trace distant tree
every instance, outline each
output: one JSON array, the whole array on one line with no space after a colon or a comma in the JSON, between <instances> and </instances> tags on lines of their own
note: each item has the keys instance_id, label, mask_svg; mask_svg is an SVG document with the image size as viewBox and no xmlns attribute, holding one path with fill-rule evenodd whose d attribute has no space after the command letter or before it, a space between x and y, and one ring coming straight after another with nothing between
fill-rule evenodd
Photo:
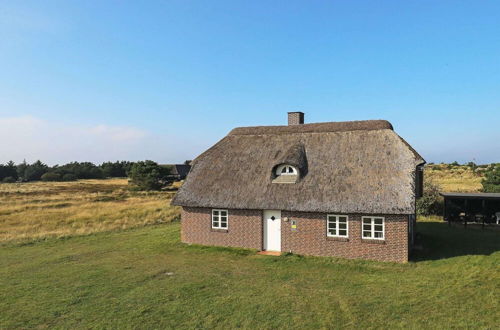
<instances>
[{"instance_id":1,"label":"distant tree","mask_svg":"<svg viewBox=\"0 0 500 330\"><path fill-rule=\"evenodd\" d=\"M442 213L443 205L443 200L440 194L440 187L432 182L427 180L424 183L424 187L423 196L416 200L416 204L417 210L417 214L426 216L431 215L438 215Z\"/></svg>"},{"instance_id":2,"label":"distant tree","mask_svg":"<svg viewBox=\"0 0 500 330\"><path fill-rule=\"evenodd\" d=\"M72 174L79 179L99 179L104 178L104 174L102 169L98 167L94 164L90 162L73 162L60 166L55 166L52 171L59 174L63 177L66 174Z\"/></svg>"},{"instance_id":3,"label":"distant tree","mask_svg":"<svg viewBox=\"0 0 500 330\"><path fill-rule=\"evenodd\" d=\"M23 181L33 181L40 180L42 175L49 171L49 167L45 164L38 160L32 164L27 164L25 161L17 166L17 171L19 178Z\"/></svg>"},{"instance_id":4,"label":"distant tree","mask_svg":"<svg viewBox=\"0 0 500 330\"><path fill-rule=\"evenodd\" d=\"M51 181L61 181L61 179L62 179L60 174L52 172L47 172L41 176L41 180L44 181L50 182Z\"/></svg>"},{"instance_id":5,"label":"distant tree","mask_svg":"<svg viewBox=\"0 0 500 330\"><path fill-rule=\"evenodd\" d=\"M484 192L500 192L500 165L496 165L492 167L490 166L484 173L484 177L482 181L483 191Z\"/></svg>"},{"instance_id":6,"label":"distant tree","mask_svg":"<svg viewBox=\"0 0 500 330\"><path fill-rule=\"evenodd\" d=\"M129 183L134 186L141 190L159 190L168 183L168 175L170 174L169 170L165 168L160 166L154 161L147 160L134 163L129 173Z\"/></svg>"},{"instance_id":7,"label":"distant tree","mask_svg":"<svg viewBox=\"0 0 500 330\"><path fill-rule=\"evenodd\" d=\"M8 177L13 178L15 181L18 178L17 171L16 167L13 161L9 161L6 165L0 164L0 181Z\"/></svg>"},{"instance_id":8,"label":"distant tree","mask_svg":"<svg viewBox=\"0 0 500 330\"><path fill-rule=\"evenodd\" d=\"M102 169L104 177L126 177L128 172L131 168L133 164L132 162L124 161L118 161L114 162L105 162L100 165L101 170Z\"/></svg>"},{"instance_id":9,"label":"distant tree","mask_svg":"<svg viewBox=\"0 0 500 330\"><path fill-rule=\"evenodd\" d=\"M17 165L16 171L17 169L18 178L22 181L26 181L25 179L25 175L27 167L29 166L26 161L27 160L23 160L23 162Z\"/></svg>"}]
</instances>

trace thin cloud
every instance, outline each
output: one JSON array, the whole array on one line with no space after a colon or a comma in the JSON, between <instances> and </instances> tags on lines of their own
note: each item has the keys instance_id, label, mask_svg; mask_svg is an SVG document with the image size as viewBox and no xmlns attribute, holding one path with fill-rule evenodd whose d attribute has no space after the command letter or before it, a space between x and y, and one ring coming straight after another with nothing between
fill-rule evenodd
<instances>
[{"instance_id":1,"label":"thin cloud","mask_svg":"<svg viewBox=\"0 0 500 330\"><path fill-rule=\"evenodd\" d=\"M16 117L0 118L0 163L4 163L10 160L21 162L24 158L29 162L39 159L50 164L60 164L72 161L90 161L98 163L105 161L150 159L160 162L177 162L193 157L205 146L198 146L188 141L177 141L172 136L154 134L136 127L122 126L116 126L101 124L86 126L78 124L54 122L45 120L31 116Z\"/></svg>"}]
</instances>

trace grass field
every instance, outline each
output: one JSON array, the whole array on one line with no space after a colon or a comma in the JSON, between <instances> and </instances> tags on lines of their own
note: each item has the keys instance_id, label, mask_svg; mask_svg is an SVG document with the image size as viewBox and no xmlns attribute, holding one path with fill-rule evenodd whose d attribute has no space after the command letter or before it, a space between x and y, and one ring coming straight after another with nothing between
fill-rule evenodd
<instances>
[{"instance_id":1,"label":"grass field","mask_svg":"<svg viewBox=\"0 0 500 330\"><path fill-rule=\"evenodd\" d=\"M179 243L179 222L64 239L52 239L31 244L6 244L0 250L0 328L216 328L225 329L239 327L257 329L284 328L479 328L490 329L497 328L500 321L499 286L500 243L497 232L449 228L443 223L431 222L419 224L419 230L423 235L425 250L416 255L414 263L398 264L336 259L293 256L270 257L257 255L250 250L187 246Z\"/></svg>"},{"instance_id":2,"label":"grass field","mask_svg":"<svg viewBox=\"0 0 500 330\"><path fill-rule=\"evenodd\" d=\"M429 180L436 184L438 184L443 192L479 192L482 188L481 181L483 175L474 173L471 168L464 166L459 166L450 168L446 165L433 165L431 166L426 166L424 174L425 180Z\"/></svg>"},{"instance_id":3,"label":"grass field","mask_svg":"<svg viewBox=\"0 0 500 330\"><path fill-rule=\"evenodd\" d=\"M182 245L179 240L178 209L168 205L172 192L134 192L127 189L126 180L88 180L70 183L1 184L0 192L0 328L260 328L477 328L492 329L500 325L500 276L500 231L455 227L449 227L436 216L420 220L416 229L422 236L423 250L417 251L409 264L398 264L289 255L279 257L261 256L250 250Z\"/></svg>"},{"instance_id":4,"label":"grass field","mask_svg":"<svg viewBox=\"0 0 500 330\"><path fill-rule=\"evenodd\" d=\"M61 237L142 226L157 223L169 222L179 214L179 208L168 207L169 201L173 194L172 192L135 192L128 189L126 179L111 179L107 180L83 180L76 182L42 182L15 184L0 184L0 243L13 240L22 241L28 241L50 237Z\"/></svg>"}]
</instances>

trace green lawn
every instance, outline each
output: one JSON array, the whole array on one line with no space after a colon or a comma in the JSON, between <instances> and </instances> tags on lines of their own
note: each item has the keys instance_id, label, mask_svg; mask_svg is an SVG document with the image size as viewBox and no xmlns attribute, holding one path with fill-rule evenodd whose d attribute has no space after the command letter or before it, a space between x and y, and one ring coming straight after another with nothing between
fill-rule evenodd
<instances>
[{"instance_id":1,"label":"green lawn","mask_svg":"<svg viewBox=\"0 0 500 330\"><path fill-rule=\"evenodd\" d=\"M455 327L496 328L500 323L499 285L500 237L499 231L451 228L440 222L418 223L425 248L408 264L397 264L296 256L260 256L249 250L187 246L179 242L179 222L161 225L64 239L54 239L22 245L7 244L0 247L0 328L235 328L367 328L410 327L451 328Z\"/></svg>"}]
</instances>

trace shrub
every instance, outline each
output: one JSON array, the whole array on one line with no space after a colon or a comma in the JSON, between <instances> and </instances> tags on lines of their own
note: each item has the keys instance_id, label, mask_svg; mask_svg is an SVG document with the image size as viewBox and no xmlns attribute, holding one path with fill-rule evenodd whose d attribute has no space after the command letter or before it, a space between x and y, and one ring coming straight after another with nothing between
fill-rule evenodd
<instances>
[{"instance_id":1,"label":"shrub","mask_svg":"<svg viewBox=\"0 0 500 330\"><path fill-rule=\"evenodd\" d=\"M434 215L438 215L442 214L443 206L443 200L441 195L439 194L440 190L439 186L430 181L424 181L424 189L423 196L417 200L416 204L417 210L417 214L425 216Z\"/></svg>"},{"instance_id":2,"label":"shrub","mask_svg":"<svg viewBox=\"0 0 500 330\"><path fill-rule=\"evenodd\" d=\"M62 181L76 181L77 179L76 175L75 175L71 173L67 173L62 176Z\"/></svg>"},{"instance_id":3,"label":"shrub","mask_svg":"<svg viewBox=\"0 0 500 330\"><path fill-rule=\"evenodd\" d=\"M482 180L483 192L500 192L500 166L496 165L498 166L490 167L484 172L484 179Z\"/></svg>"},{"instance_id":4,"label":"shrub","mask_svg":"<svg viewBox=\"0 0 500 330\"><path fill-rule=\"evenodd\" d=\"M14 177L11 176L3 178L2 182L5 183L15 183L16 181L16 179Z\"/></svg>"},{"instance_id":5,"label":"shrub","mask_svg":"<svg viewBox=\"0 0 500 330\"><path fill-rule=\"evenodd\" d=\"M44 181L61 181L61 175L57 173L51 172L47 172L49 173L46 173L41 176L41 180Z\"/></svg>"},{"instance_id":6,"label":"shrub","mask_svg":"<svg viewBox=\"0 0 500 330\"><path fill-rule=\"evenodd\" d=\"M169 170L165 168L160 166L155 162L148 160L144 161L141 161L133 164L131 169L129 173L129 183L135 187L140 190L160 190L164 186L165 186L169 183L167 179L169 174Z\"/></svg>"}]
</instances>

